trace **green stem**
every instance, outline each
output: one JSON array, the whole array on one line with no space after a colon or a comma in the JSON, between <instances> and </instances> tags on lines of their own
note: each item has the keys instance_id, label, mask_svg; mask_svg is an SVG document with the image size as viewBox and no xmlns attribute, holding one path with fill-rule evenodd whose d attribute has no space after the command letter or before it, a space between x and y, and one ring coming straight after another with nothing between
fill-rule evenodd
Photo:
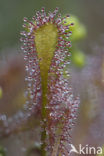
<instances>
[{"instance_id":1,"label":"green stem","mask_svg":"<svg viewBox=\"0 0 104 156\"><path fill-rule=\"evenodd\" d=\"M46 95L47 91L47 81L44 81L42 84L42 89L43 93L42 100L42 126L41 139L42 144L41 147L41 156L46 156L46 149L45 151L46 145L46 141L45 143L46 139L46 111L47 99Z\"/></svg>"}]
</instances>

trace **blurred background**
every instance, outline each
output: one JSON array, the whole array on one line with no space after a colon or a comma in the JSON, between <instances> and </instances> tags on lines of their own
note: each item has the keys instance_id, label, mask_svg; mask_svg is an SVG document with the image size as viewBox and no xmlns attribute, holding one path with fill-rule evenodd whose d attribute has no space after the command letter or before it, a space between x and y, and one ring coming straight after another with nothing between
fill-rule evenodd
<instances>
[{"instance_id":1,"label":"blurred background","mask_svg":"<svg viewBox=\"0 0 104 156\"><path fill-rule=\"evenodd\" d=\"M33 0L29 0L31 1L25 0L21 0L23 1L17 0L11 0L7 1L5 0L1 0L0 3L0 47L0 51L1 51L7 48L17 46L19 47L19 41L20 35L19 33L22 28L21 26L23 22L23 17L27 17L31 18L35 13L35 11L40 10L43 5L45 7L47 11L52 10L54 10L56 7L57 6L59 7L61 12L63 15L67 13L76 15L80 20L86 27L88 32L88 36L85 43L83 40L84 47L83 45L83 48L87 51L85 52L89 52L88 47L88 43L91 43L99 39L99 35L103 33L104 23L104 1L102 0L96 1L98 0L77 0L79 1L75 0L55 0L51 1L45 0L37 0L39 1Z\"/></svg>"},{"instance_id":2,"label":"blurred background","mask_svg":"<svg viewBox=\"0 0 104 156\"><path fill-rule=\"evenodd\" d=\"M80 94L81 100L79 111L78 120L73 132L73 141L76 146L80 143L84 145L88 144L92 145L96 147L99 146L103 147L104 143L104 112L103 114L104 106L104 42L104 0L52 0L53 1L47 0L8 0L0 0L0 114L4 114L3 119L5 121L6 116L10 116L14 115L17 111L21 109L25 101L23 97L23 91L25 87L24 80L24 65L22 53L20 47L21 46L20 39L20 31L23 30L22 26L24 17L28 17L30 20L32 16L34 16L36 11L40 10L42 7L46 7L46 12L53 11L58 6L63 17L66 14L70 14L74 16L73 22L78 20L78 27L83 26L83 32L81 28L79 38L72 41L72 51L75 55L72 56L72 83L76 93ZM32 124L28 126L26 125L22 125L23 129L19 128L20 133L9 135L10 125L7 133L8 135L3 134L3 127L0 121L0 156L23 156L27 155L28 156L39 155L39 147L38 142L40 138L38 136L38 132L39 128L37 122L32 119ZM77 31L77 26L76 28L72 31ZM27 131L23 132L25 128Z\"/></svg>"}]
</instances>

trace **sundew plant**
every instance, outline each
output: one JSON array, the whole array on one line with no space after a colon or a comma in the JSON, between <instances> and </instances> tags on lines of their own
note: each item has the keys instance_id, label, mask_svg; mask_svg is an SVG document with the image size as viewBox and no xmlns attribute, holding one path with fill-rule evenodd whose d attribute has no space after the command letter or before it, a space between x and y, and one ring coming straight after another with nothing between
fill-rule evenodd
<instances>
[{"instance_id":1,"label":"sundew plant","mask_svg":"<svg viewBox=\"0 0 104 156\"><path fill-rule=\"evenodd\" d=\"M77 111L79 103L79 97L74 97L71 85L71 77L69 72L69 68L71 52L71 44L70 37L73 32L70 31L74 24L66 21L66 20L70 21L70 16L66 15L65 17L61 17L61 13L58 13L58 8L55 9L54 12L49 12L47 15L44 8L42 8L41 11L37 11L35 16L32 17L32 20L28 20L27 18L24 18L24 23L23 25L24 31L21 32L22 38L21 36L22 45L21 49L23 50L25 63L25 78L26 88L25 92L26 102L24 106L24 110L17 115L15 121L18 119L18 124L21 128L21 123L28 119L33 113L36 118L36 114L40 114L41 118L40 124L41 128L40 133L41 137L41 141L40 146L41 156L69 156L70 154L71 135L71 131L77 117ZM6 119L6 125L11 125L14 120ZM15 129L15 123L9 130L4 133L9 133Z\"/></svg>"},{"instance_id":2,"label":"sundew plant","mask_svg":"<svg viewBox=\"0 0 104 156\"><path fill-rule=\"evenodd\" d=\"M70 76L69 72L68 72L67 68L70 63L70 50L71 44L69 40L71 33L68 28L74 24L72 23L69 25L65 25L65 19L70 17L68 15L62 19L61 14L58 14L58 8L56 8L54 12L48 12L48 16L42 7L41 12L37 11L35 15L30 22L27 18L24 18L25 24L22 26L26 29L20 34L25 37L21 39L24 45L22 47L24 54L26 73L25 79L27 82L27 88L26 92L27 96L27 104L31 105L31 108L37 110L41 113L41 155L44 156L48 154L52 156L63 155L69 155L69 149L68 144L71 144L71 139L70 132L74 123L74 119L76 118L76 111L78 107L79 101L78 97L74 98L73 95L71 86L69 82Z\"/></svg>"},{"instance_id":3,"label":"sundew plant","mask_svg":"<svg viewBox=\"0 0 104 156\"><path fill-rule=\"evenodd\" d=\"M45 12L44 8L42 8L41 12L36 12L36 16L33 17L31 22L27 20L29 19L25 18L24 19L25 24L22 26L26 28L21 34L25 37L21 39L25 45L21 48L24 49L24 55L26 71L26 79L28 87L26 93L27 91L27 103L31 103L33 109L38 109L41 113L42 122L41 127L42 125L41 136L41 155L45 156L48 153L53 156L60 155L69 155L69 150L68 144L72 143L71 142L71 138L70 133L72 127L74 123L74 119L76 118L76 111L78 107L79 102L79 98L74 98L73 95L71 86L69 82L70 76L69 72L68 72L67 68L70 63L70 50L71 44L69 40L71 33L68 28L74 24L72 23L69 25L64 24L66 18L69 18L69 15L63 18L62 19L61 14L58 14L58 8L56 8L54 12L49 12L48 15Z\"/></svg>"}]
</instances>

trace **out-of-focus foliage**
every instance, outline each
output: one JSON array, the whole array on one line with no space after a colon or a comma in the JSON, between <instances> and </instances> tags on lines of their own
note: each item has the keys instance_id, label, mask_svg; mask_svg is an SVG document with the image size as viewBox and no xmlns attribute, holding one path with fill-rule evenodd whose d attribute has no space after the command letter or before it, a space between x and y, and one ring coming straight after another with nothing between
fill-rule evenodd
<instances>
[{"instance_id":1,"label":"out-of-focus foliage","mask_svg":"<svg viewBox=\"0 0 104 156\"><path fill-rule=\"evenodd\" d=\"M77 19L79 18L73 15L70 15L70 17L65 19L65 22L67 22L63 24L68 25L69 23L70 27L69 25L69 30L67 31L72 31L72 34L70 38L71 41L74 42L78 41L85 38L86 36L86 29L84 25L80 23L79 19ZM75 25L70 25L72 23Z\"/></svg>"},{"instance_id":2,"label":"out-of-focus foliage","mask_svg":"<svg viewBox=\"0 0 104 156\"><path fill-rule=\"evenodd\" d=\"M4 148L1 146L0 147L0 156L6 156L6 152Z\"/></svg>"},{"instance_id":3,"label":"out-of-focus foliage","mask_svg":"<svg viewBox=\"0 0 104 156\"><path fill-rule=\"evenodd\" d=\"M1 87L0 88L0 99L1 99L3 95L3 91Z\"/></svg>"},{"instance_id":4,"label":"out-of-focus foliage","mask_svg":"<svg viewBox=\"0 0 104 156\"><path fill-rule=\"evenodd\" d=\"M72 50L72 54L73 52L72 57L73 63L78 67L83 67L85 65L86 61L86 56L85 55L81 50L77 49L76 50Z\"/></svg>"},{"instance_id":5,"label":"out-of-focus foliage","mask_svg":"<svg viewBox=\"0 0 104 156\"><path fill-rule=\"evenodd\" d=\"M69 25L69 30L67 30L72 32L72 34L69 38L72 42L72 49L71 47L72 59L73 63L78 67L83 67L85 65L86 61L85 54L79 49L78 48L76 44L81 40L85 38L87 34L87 31L84 25L80 23L79 19L75 16L71 15L71 16L70 18L66 18L64 21L66 22L64 23L65 25L69 24L70 26ZM72 22L72 26L71 24Z\"/></svg>"}]
</instances>

